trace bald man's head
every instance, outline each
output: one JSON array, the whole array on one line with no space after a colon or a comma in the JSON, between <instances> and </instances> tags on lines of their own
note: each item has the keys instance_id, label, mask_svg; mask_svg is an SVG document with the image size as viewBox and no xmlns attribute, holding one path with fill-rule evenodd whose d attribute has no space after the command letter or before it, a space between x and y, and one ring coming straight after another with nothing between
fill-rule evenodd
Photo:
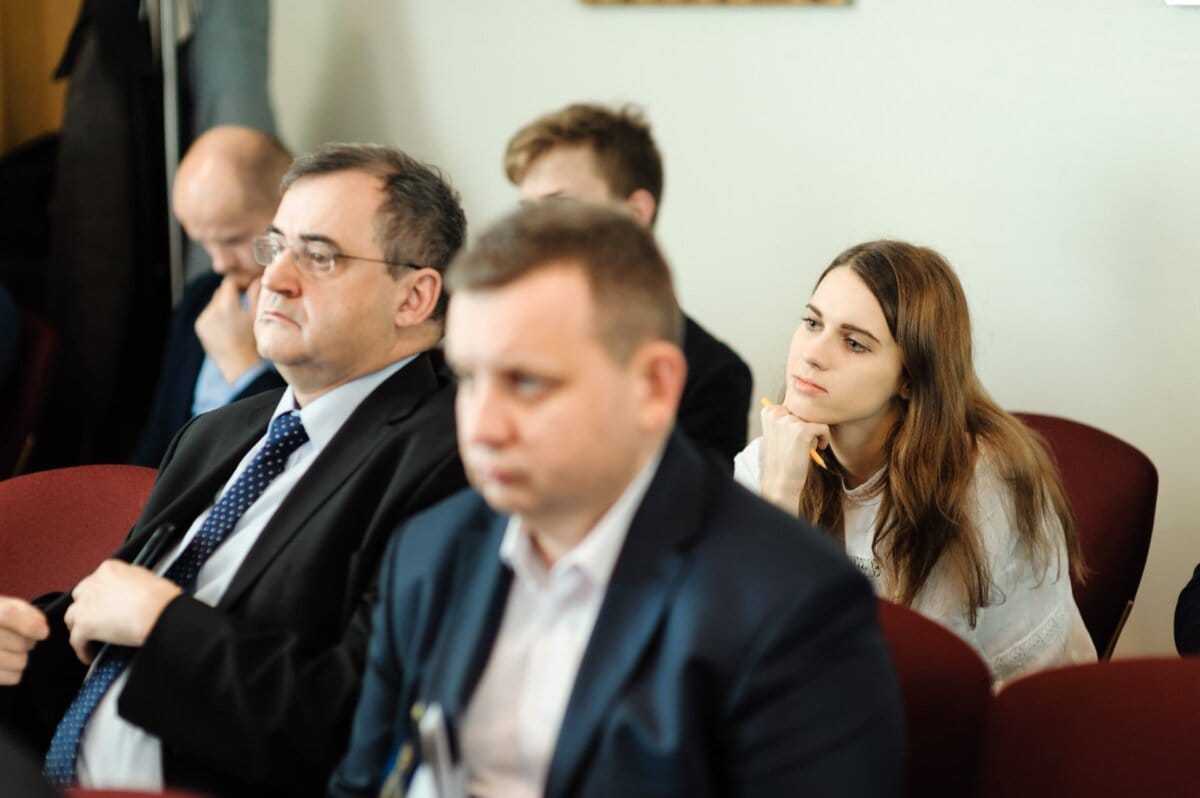
<instances>
[{"instance_id":1,"label":"bald man's head","mask_svg":"<svg viewBox=\"0 0 1200 798\"><path fill-rule=\"evenodd\" d=\"M252 253L252 239L263 233L271 221L278 205L280 180L292 161L291 156L274 138L254 129L235 126L220 126L208 130L195 140L179 164L172 192L173 210L190 239L205 249L212 259L214 272L232 277L243 290L261 274L262 268L255 263Z\"/></svg>"}]
</instances>

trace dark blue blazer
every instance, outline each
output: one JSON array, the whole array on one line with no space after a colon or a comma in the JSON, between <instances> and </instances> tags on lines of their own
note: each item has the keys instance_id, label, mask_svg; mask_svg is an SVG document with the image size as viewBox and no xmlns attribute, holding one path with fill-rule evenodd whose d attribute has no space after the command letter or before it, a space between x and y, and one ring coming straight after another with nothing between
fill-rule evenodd
<instances>
[{"instance_id":1,"label":"dark blue blazer","mask_svg":"<svg viewBox=\"0 0 1200 798\"><path fill-rule=\"evenodd\" d=\"M767 504L734 483L717 462L699 456L692 445L676 434L629 529L578 673L548 772L546 796L888 796L901 794L905 746L898 686L878 627L873 591L831 539ZM491 511L476 492L468 490L413 518L393 537L384 561L364 680L348 751L330 783L331 796L376 796L388 762L415 738L409 711L417 702L438 702L452 719L461 717L483 672L503 615L513 575L497 556L507 519Z\"/></svg>"},{"instance_id":2,"label":"dark blue blazer","mask_svg":"<svg viewBox=\"0 0 1200 798\"><path fill-rule=\"evenodd\" d=\"M164 351L160 374L149 416L130 460L131 464L158 467L173 438L191 417L195 387L205 355L194 329L196 319L209 303L222 279L221 275L208 273L196 278L187 285L172 318ZM273 367L257 377L230 401L236 401L271 389L284 387L285 383Z\"/></svg>"},{"instance_id":3,"label":"dark blue blazer","mask_svg":"<svg viewBox=\"0 0 1200 798\"><path fill-rule=\"evenodd\" d=\"M752 377L749 367L729 346L714 337L688 316L684 315L684 331L683 350L687 362L688 372L678 412L677 426L703 448L716 453L732 472L733 457L746 445L752 385Z\"/></svg>"}]
</instances>

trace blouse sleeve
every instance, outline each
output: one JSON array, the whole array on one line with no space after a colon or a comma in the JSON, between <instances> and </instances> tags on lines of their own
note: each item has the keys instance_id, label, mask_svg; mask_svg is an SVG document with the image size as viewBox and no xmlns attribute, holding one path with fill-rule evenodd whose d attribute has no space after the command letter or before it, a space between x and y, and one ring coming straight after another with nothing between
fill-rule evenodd
<instances>
[{"instance_id":1,"label":"blouse sleeve","mask_svg":"<svg viewBox=\"0 0 1200 798\"><path fill-rule=\"evenodd\" d=\"M762 437L761 436L751 441L734 459L734 479L757 495L761 494L761 468L760 453Z\"/></svg>"}]
</instances>

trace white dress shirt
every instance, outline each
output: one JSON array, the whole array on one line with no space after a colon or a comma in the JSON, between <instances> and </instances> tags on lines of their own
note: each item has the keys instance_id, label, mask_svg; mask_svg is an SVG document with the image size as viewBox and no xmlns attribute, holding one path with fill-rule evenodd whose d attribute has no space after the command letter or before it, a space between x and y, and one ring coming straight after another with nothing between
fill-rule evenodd
<instances>
[{"instance_id":1,"label":"white dress shirt","mask_svg":"<svg viewBox=\"0 0 1200 798\"><path fill-rule=\"evenodd\" d=\"M233 530L199 570L193 598L213 607L218 603L244 559L271 517L355 409L374 389L414 358L410 357L331 390L298 411L310 440L291 453L284 469L240 518ZM83 787L98 789L131 789L161 791L163 787L161 747L159 738L124 720L117 712L117 701L128 675L127 671L118 676L97 707L84 730L76 772ZM230 488L266 442L266 433L246 454L213 500L213 504L196 518L181 541L155 564L155 573L163 574L199 531L216 502ZM295 408L294 394L289 386L272 414L272 419Z\"/></svg>"},{"instance_id":2,"label":"white dress shirt","mask_svg":"<svg viewBox=\"0 0 1200 798\"><path fill-rule=\"evenodd\" d=\"M662 450L654 455L582 541L547 570L535 549L528 530L515 516L509 521L499 551L500 559L513 570L514 577L499 630L487 664L462 720L460 734L462 758L472 796L518 798L541 796L565 710L609 582L631 524L661 460Z\"/></svg>"}]
</instances>

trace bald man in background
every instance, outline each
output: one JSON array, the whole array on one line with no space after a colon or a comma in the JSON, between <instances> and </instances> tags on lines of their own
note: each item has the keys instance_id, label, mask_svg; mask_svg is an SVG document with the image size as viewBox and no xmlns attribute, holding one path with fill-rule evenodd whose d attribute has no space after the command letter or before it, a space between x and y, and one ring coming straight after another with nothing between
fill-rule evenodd
<instances>
[{"instance_id":1,"label":"bald man in background","mask_svg":"<svg viewBox=\"0 0 1200 798\"><path fill-rule=\"evenodd\" d=\"M278 206L280 181L292 157L274 138L251 128L219 125L198 137L180 163L172 193L173 210L191 241L211 257L213 270L189 282L173 315L152 408L130 461L139 465L157 467L175 433L193 416L284 384L275 369L258 355L253 332L253 310L263 269L253 260L252 239L264 233Z\"/></svg>"}]
</instances>

